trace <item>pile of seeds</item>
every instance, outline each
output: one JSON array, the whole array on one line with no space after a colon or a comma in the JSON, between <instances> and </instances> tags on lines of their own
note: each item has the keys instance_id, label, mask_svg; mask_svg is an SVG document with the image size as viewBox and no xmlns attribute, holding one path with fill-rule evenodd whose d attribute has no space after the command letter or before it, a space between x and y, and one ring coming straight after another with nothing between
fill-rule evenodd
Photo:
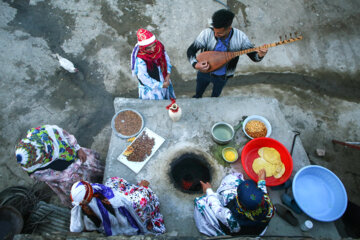
<instances>
[{"instance_id":1,"label":"pile of seeds","mask_svg":"<svg viewBox=\"0 0 360 240\"><path fill-rule=\"evenodd\" d=\"M115 121L115 127L116 131L125 136L130 136L136 134L141 128L142 124L142 120L140 116L135 112L130 110L126 110L126 111L121 112L116 116Z\"/></svg>"},{"instance_id":2,"label":"pile of seeds","mask_svg":"<svg viewBox=\"0 0 360 240\"><path fill-rule=\"evenodd\" d=\"M267 129L264 123L260 121L256 120L251 120L246 124L245 129L246 133L253 138L264 137L265 137L267 133Z\"/></svg>"},{"instance_id":3,"label":"pile of seeds","mask_svg":"<svg viewBox=\"0 0 360 240\"><path fill-rule=\"evenodd\" d=\"M152 149L155 143L155 139L148 136L144 130L143 132L131 145L131 146L133 149L133 151L127 158L129 161L140 162L144 161L146 157L150 155L152 153Z\"/></svg>"}]
</instances>

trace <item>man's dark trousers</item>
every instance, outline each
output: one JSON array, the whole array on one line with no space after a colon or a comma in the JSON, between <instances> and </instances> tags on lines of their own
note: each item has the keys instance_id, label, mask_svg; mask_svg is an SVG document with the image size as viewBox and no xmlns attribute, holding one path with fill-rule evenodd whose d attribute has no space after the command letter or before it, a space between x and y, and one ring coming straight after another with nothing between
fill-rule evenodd
<instances>
[{"instance_id":1,"label":"man's dark trousers","mask_svg":"<svg viewBox=\"0 0 360 240\"><path fill-rule=\"evenodd\" d=\"M192 97L197 98L201 98L207 87L211 82L213 84L213 88L211 97L219 97L221 93L224 86L226 85L227 79L226 75L219 76L211 73L203 73L199 71L198 70L197 76L196 95Z\"/></svg>"}]
</instances>

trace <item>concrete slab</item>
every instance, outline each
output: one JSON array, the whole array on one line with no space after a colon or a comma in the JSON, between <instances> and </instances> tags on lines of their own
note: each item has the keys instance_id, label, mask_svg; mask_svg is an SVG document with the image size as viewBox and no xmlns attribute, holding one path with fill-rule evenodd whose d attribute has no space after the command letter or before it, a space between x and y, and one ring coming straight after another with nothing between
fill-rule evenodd
<instances>
[{"instance_id":1,"label":"concrete slab","mask_svg":"<svg viewBox=\"0 0 360 240\"><path fill-rule=\"evenodd\" d=\"M232 125L236 125L243 116L254 115L261 115L267 118L273 127L271 137L281 142L290 150L294 133L285 118L278 105L277 100L271 98L231 97L220 98L182 99L177 102L182 109L183 113L181 120L175 123L171 121L165 108L169 101L146 101L138 99L117 98L114 100L115 112L125 108L137 109L145 118L145 126L166 139L164 143L147 164L137 175L116 159L129 143L123 139L118 138L113 132L112 134L107 157L104 178L115 176L120 176L134 183L146 178L150 182L150 186L159 197L161 204L161 211L164 216L166 226L169 233L180 236L201 236L195 226L193 218L193 201L197 194L187 194L180 191L175 188L169 175L171 162L184 152L193 152L204 156L211 166L212 184L215 190L223 177L232 171L243 171L240 160L230 165L226 164L215 156L212 150L215 144L212 140L210 130L212 125L219 121L225 121ZM269 226L266 235L271 236L306 236L338 239L340 237L333 223L322 223L314 221L314 230L304 233L298 228L292 227L276 215ZM297 138L293 154L294 168L293 176L302 166L309 165L309 160L299 138ZM240 129L235 136L235 143L241 148L248 140ZM274 203L280 203L280 197L281 191L270 191L270 195ZM301 222L309 217L304 215L296 215Z\"/></svg>"},{"instance_id":2,"label":"concrete slab","mask_svg":"<svg viewBox=\"0 0 360 240\"><path fill-rule=\"evenodd\" d=\"M177 0L169 1L135 1L127 0L117 1L113 0L103 1L76 0L56 1L33 0L29 1L0 1L0 71L1 75L0 102L0 190L17 185L28 186L34 182L18 165L14 159L14 147L30 128L45 124L56 124L73 134L81 146L94 149L106 157L111 130L109 124L114 111L112 104L115 96L137 98L137 79L131 76L129 57L136 40L136 30L141 27L154 31L156 37L164 43L173 65L172 80L178 97L191 97L195 92L196 72L186 60L186 49L198 34L207 26L214 11L224 7L219 1L202 0L196 1ZM359 44L360 1L334 1L322 0L316 1L290 0L274 2L245 0L241 1L224 1L236 15L234 26L244 31L255 45L276 41L279 35L295 31L302 31L305 39L296 43L272 48L261 63L253 63L245 56L241 57L235 77L229 80L221 95L234 95L267 96L277 98L290 125L300 131L304 146L312 162L328 168L338 175L346 187L350 201L360 206L360 163L357 150L331 144L332 139L344 141L359 141L360 131L359 125L360 113L360 81L358 67L360 57ZM50 56L56 52L72 61L81 72L71 74L61 69L56 59ZM316 148L326 149L326 157L318 157L315 153Z\"/></svg>"}]
</instances>

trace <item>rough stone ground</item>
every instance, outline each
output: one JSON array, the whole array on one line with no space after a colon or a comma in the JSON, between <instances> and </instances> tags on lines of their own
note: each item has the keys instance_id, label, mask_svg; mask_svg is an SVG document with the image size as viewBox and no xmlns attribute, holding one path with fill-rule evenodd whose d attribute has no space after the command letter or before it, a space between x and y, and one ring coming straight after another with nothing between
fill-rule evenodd
<instances>
[{"instance_id":1,"label":"rough stone ground","mask_svg":"<svg viewBox=\"0 0 360 240\"><path fill-rule=\"evenodd\" d=\"M0 190L10 186L31 184L31 180L16 163L14 156L14 147L29 128L43 124L57 124L75 135L82 146L94 148L106 157L110 135L110 120L114 113L113 104L114 97L137 97L137 84L129 69L129 56L136 41L136 29L143 27L153 31L164 44L174 65L172 77L178 97L192 97L195 87L195 72L187 61L185 53L187 48L200 31L207 26L212 13L223 7L218 1L205 0L193 1L177 0L115 1L68 0L60 1L38 0L2 0L0 4L0 150ZM327 167L336 173L344 183L350 200L360 206L359 150L331 144L332 138L344 141L360 141L359 119L360 115L359 46L360 2L355 0L338 1L330 0L310 1L306 0L272 1L229 0L224 1L237 16L234 26L243 30L256 45L277 41L279 35L300 30L305 38L301 41L272 49L261 63L253 63L243 56L237 69L237 77L229 81L222 95L274 96L280 103L283 111L292 127L301 132L300 137L312 163ZM70 74L61 69L53 56L56 52L74 62L81 72ZM326 157L319 158L315 153L316 148L326 148Z\"/></svg>"}]
</instances>

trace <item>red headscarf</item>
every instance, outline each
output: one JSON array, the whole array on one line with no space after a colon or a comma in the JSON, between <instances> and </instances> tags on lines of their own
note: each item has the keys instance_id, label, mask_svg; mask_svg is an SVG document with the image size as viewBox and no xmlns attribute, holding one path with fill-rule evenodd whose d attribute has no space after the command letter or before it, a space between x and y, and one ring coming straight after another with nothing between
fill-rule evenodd
<instances>
[{"instance_id":1,"label":"red headscarf","mask_svg":"<svg viewBox=\"0 0 360 240\"><path fill-rule=\"evenodd\" d=\"M139 49L137 56L145 61L147 66L147 69L150 70L153 68L154 64L157 66L160 66L164 79L165 78L167 74L167 64L164 51L165 51L163 44L159 41L155 39L155 37L151 32L144 29L139 29L137 33L137 34ZM152 51L146 50L146 47L150 46L150 45L154 43L155 43L155 47L154 51ZM151 40L154 39L154 41L149 42L149 40ZM146 45L143 44L145 41Z\"/></svg>"}]
</instances>

